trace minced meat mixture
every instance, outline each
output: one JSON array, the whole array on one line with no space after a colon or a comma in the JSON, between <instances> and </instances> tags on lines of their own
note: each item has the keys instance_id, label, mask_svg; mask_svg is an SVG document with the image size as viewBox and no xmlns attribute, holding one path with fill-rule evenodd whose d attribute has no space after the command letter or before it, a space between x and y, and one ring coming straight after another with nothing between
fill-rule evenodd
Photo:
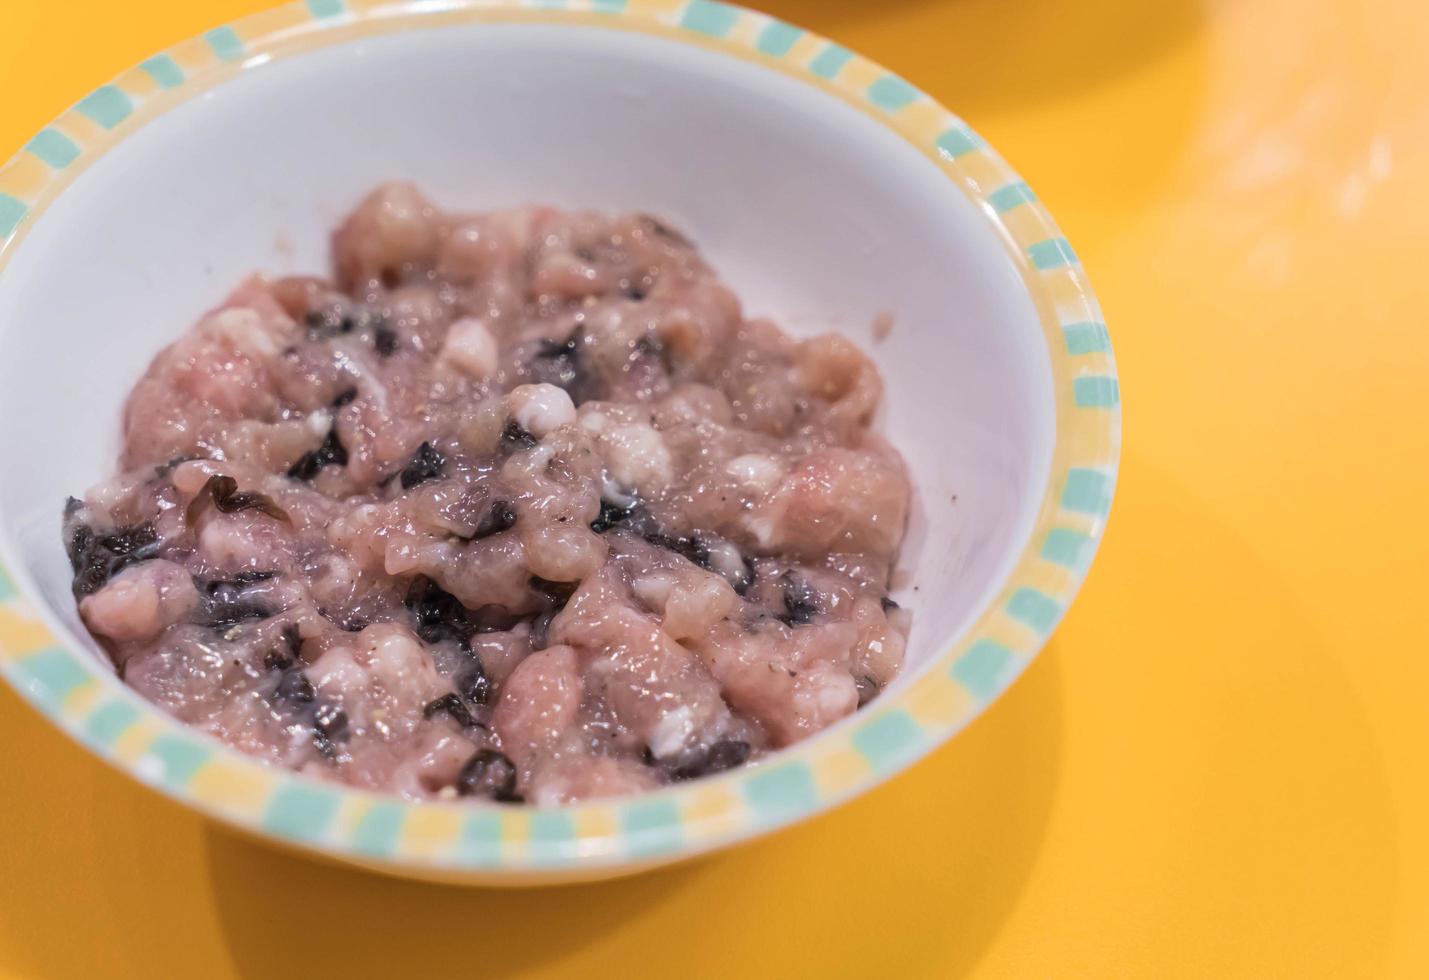
<instances>
[{"instance_id":1,"label":"minced meat mixture","mask_svg":"<svg viewBox=\"0 0 1429 980\"><path fill-rule=\"evenodd\" d=\"M900 456L867 426L882 392L877 369L853 344L833 334L795 341L767 320L749 319L685 236L657 219L528 208L484 214L445 213L406 183L377 188L334 233L335 278L250 279L151 363L125 408L119 474L66 505L64 531L81 616L130 685L174 716L274 765L411 798L472 797L551 804L642 790L743 765L850 715L887 685L902 665L907 622L886 594L908 509L909 485Z\"/></svg>"}]
</instances>

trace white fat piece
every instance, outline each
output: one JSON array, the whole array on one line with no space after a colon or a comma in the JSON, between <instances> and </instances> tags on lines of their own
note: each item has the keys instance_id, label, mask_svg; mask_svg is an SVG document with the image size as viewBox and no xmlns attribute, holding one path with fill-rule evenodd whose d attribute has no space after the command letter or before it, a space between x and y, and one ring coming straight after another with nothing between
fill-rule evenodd
<instances>
[{"instance_id":1,"label":"white fat piece","mask_svg":"<svg viewBox=\"0 0 1429 980\"><path fill-rule=\"evenodd\" d=\"M463 317L451 325L438 358L476 380L484 380L496 372L499 362L499 350L498 343L484 320L474 317Z\"/></svg>"},{"instance_id":2,"label":"white fat piece","mask_svg":"<svg viewBox=\"0 0 1429 980\"><path fill-rule=\"evenodd\" d=\"M524 429L540 439L561 427L575 422L577 417L576 409L568 393L554 385L544 384L519 385L506 396L507 408L513 419Z\"/></svg>"}]
</instances>

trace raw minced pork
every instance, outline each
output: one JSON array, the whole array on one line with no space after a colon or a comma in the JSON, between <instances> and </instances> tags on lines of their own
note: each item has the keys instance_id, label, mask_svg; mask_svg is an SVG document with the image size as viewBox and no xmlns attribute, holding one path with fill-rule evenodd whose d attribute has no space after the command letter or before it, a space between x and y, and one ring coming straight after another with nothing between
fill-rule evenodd
<instances>
[{"instance_id":1,"label":"raw minced pork","mask_svg":"<svg viewBox=\"0 0 1429 980\"><path fill-rule=\"evenodd\" d=\"M886 594L910 495L901 457L867 426L883 387L875 367L852 343L833 334L795 341L767 320L744 318L738 302L681 234L648 215L612 217L535 207L483 214L446 214L404 183L377 188L334 233L335 278L250 279L154 360L127 400L119 474L66 505L65 532L80 613L127 683L177 718L276 765L412 798L467 796L551 804L637 791L742 765L847 717L893 679L902 662L907 623Z\"/></svg>"}]
</instances>

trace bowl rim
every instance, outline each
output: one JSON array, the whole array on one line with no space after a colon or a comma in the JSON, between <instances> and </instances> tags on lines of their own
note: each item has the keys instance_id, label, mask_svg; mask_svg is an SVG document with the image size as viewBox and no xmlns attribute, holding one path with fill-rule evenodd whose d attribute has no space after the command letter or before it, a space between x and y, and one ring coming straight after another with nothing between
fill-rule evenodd
<instances>
[{"instance_id":1,"label":"bowl rim","mask_svg":"<svg viewBox=\"0 0 1429 980\"><path fill-rule=\"evenodd\" d=\"M532 23L602 27L691 44L782 72L854 106L896 133L935 163L999 234L1038 309L1052 369L1056 426L1049 478L1031 533L994 599L911 680L845 721L750 768L632 796L552 808L413 801L323 782L259 762L167 716L121 682L86 650L65 646L24 569L0 560L0 675L47 718L98 757L177 802L246 832L303 850L396 873L499 882L567 879L658 865L755 837L819 813L890 778L960 731L1018 676L1046 642L1084 579L1104 531L1116 482L1121 436L1120 391L1106 326L1078 258L1033 192L969 126L905 80L832 41L755 11L709 0L300 0L236 20L164 50L90 93L44 128L0 168L0 271L19 247L27 230L88 165L147 123L199 93L273 60L360 38L420 27L481 23Z\"/></svg>"}]
</instances>

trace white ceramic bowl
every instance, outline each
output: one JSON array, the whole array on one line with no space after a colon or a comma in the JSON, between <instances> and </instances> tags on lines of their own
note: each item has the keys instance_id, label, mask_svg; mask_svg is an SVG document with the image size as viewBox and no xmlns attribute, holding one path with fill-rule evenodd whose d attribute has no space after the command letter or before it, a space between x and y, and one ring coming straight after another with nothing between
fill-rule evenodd
<instances>
[{"instance_id":1,"label":"white ceramic bowl","mask_svg":"<svg viewBox=\"0 0 1429 980\"><path fill-rule=\"evenodd\" d=\"M713 3L392 4L350 9L338 0L309 0L218 29L130 71L62 116L0 172L0 232L8 232L0 296L0 557L12 584L0 613L0 669L45 712L99 755L186 804L271 840L410 875L494 883L612 876L691 855L798 820L879 782L954 733L1009 683L1046 639L1085 574L1109 505L1119 439L1117 389L1105 328L1073 254L1028 189L966 126L895 76L830 43L749 11ZM272 771L162 716L118 682L76 618L59 531L61 504L112 468L122 399L151 357L247 273L325 271L329 229L374 183L411 178L445 207L483 209L528 201L665 214L693 236L747 305L798 332L838 329L872 350L889 384L883 424L912 467L917 499L903 564L914 622L906 671L871 707L757 767L639 797L555 810L405 803ZM869 326L885 310L895 317L890 337L875 344Z\"/></svg>"}]
</instances>

